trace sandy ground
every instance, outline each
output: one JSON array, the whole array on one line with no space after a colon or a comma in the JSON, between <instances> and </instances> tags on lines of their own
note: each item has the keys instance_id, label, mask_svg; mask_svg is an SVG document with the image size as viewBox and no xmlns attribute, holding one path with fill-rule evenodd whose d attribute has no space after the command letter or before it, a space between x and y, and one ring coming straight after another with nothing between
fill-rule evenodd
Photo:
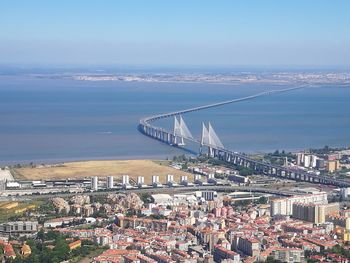
<instances>
[{"instance_id":1,"label":"sandy ground","mask_svg":"<svg viewBox=\"0 0 350 263\"><path fill-rule=\"evenodd\" d=\"M14 169L14 174L16 178L21 179L37 180L44 179L77 178L81 178L95 176L103 177L110 176L114 176L116 180L121 180L121 176L126 174L136 181L137 176L145 176L145 183L148 184L151 182L152 175L159 175L161 183L165 183L167 174L173 174L175 181L179 182L179 180L181 175L187 175L189 180L193 181L193 175L182 171L177 170L168 166L166 162L147 160L105 160L99 161L68 162L58 166L49 166L30 168L32 167L18 168Z\"/></svg>"},{"instance_id":2,"label":"sandy ground","mask_svg":"<svg viewBox=\"0 0 350 263\"><path fill-rule=\"evenodd\" d=\"M0 181L3 180L3 181L7 180L10 181L14 180L14 179L10 171L6 169L2 170L1 168L0 170Z\"/></svg>"}]
</instances>

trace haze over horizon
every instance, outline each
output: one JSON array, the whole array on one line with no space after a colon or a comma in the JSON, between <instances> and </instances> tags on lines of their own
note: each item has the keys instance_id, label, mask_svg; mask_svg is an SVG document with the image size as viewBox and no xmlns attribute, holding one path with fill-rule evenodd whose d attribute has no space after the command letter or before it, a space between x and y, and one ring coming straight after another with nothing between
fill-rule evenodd
<instances>
[{"instance_id":1,"label":"haze over horizon","mask_svg":"<svg viewBox=\"0 0 350 263\"><path fill-rule=\"evenodd\" d=\"M67 1L52 2L42 1L19 1L15 0L0 3L0 26L1 30L0 53L0 64L25 65L142 65L150 66L175 65L186 67L202 65L215 67L222 66L268 66L350 68L350 18L348 14L350 2L346 1L303 1L183 1L170 2L157 0L151 1Z\"/></svg>"}]
</instances>

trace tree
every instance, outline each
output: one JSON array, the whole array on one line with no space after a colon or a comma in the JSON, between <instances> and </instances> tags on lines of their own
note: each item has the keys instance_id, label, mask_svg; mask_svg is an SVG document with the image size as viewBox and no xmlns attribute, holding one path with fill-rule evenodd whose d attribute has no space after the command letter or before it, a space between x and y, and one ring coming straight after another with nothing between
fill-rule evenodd
<instances>
[{"instance_id":1,"label":"tree","mask_svg":"<svg viewBox=\"0 0 350 263\"><path fill-rule=\"evenodd\" d=\"M268 200L268 198L264 196L262 196L258 199L258 203L261 204L267 204Z\"/></svg>"},{"instance_id":2,"label":"tree","mask_svg":"<svg viewBox=\"0 0 350 263\"><path fill-rule=\"evenodd\" d=\"M270 256L268 257L267 258L265 262L270 263L282 263L282 261L274 259L274 258Z\"/></svg>"},{"instance_id":3,"label":"tree","mask_svg":"<svg viewBox=\"0 0 350 263\"><path fill-rule=\"evenodd\" d=\"M140 197L142 201L146 204L150 203L154 203L154 198L148 193L142 193Z\"/></svg>"}]
</instances>

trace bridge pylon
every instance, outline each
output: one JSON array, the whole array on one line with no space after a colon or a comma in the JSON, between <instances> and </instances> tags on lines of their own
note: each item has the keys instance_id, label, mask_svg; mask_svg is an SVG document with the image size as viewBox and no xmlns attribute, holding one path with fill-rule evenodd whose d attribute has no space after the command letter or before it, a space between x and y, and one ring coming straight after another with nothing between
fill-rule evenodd
<instances>
[{"instance_id":1,"label":"bridge pylon","mask_svg":"<svg viewBox=\"0 0 350 263\"><path fill-rule=\"evenodd\" d=\"M200 144L200 152L202 152L202 147L208 147L208 155L213 157L214 156L216 151L224 149L224 146L219 138L216 133L210 122L209 122L207 127L203 122L202 125L202 130Z\"/></svg>"},{"instance_id":2,"label":"bridge pylon","mask_svg":"<svg viewBox=\"0 0 350 263\"><path fill-rule=\"evenodd\" d=\"M186 145L183 139L194 140L194 138L187 126L184 120L181 115L179 115L179 119L177 116L174 116L174 120L173 137L173 141L172 143L179 146L183 146Z\"/></svg>"}]
</instances>

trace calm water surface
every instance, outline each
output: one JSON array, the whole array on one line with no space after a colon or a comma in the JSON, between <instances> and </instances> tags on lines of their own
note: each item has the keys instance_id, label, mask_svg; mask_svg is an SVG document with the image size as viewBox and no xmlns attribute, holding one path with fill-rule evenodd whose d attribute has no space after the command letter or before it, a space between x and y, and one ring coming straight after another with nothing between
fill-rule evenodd
<instances>
[{"instance_id":1,"label":"calm water surface","mask_svg":"<svg viewBox=\"0 0 350 263\"><path fill-rule=\"evenodd\" d=\"M167 158L183 152L143 136L137 131L136 126L141 117L158 113L182 109L253 94L267 89L280 88L260 85L243 85L239 86L211 84L156 83L96 82L88 82L60 79L37 78L28 76L0 76L0 163L37 162L89 159ZM211 121L224 145L233 150L252 152L272 151L276 149L296 150L313 147L332 146L350 146L350 87L328 87L304 89L282 94L276 94L248 101L184 115L186 121L193 134L199 138L202 121ZM165 127L170 127L173 120L166 120L159 123Z\"/></svg>"}]
</instances>

